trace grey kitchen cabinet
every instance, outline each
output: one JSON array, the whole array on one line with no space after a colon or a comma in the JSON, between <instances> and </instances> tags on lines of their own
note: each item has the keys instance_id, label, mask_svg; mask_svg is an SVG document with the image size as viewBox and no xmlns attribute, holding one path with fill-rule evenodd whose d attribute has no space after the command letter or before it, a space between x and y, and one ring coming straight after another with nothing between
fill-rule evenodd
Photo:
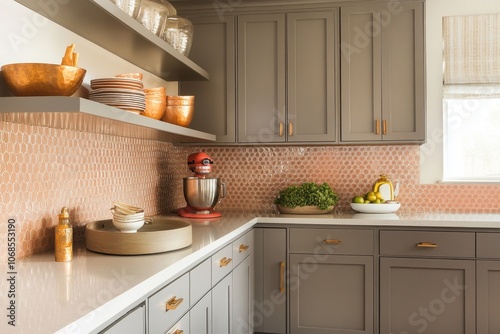
<instances>
[{"instance_id":1,"label":"grey kitchen cabinet","mask_svg":"<svg viewBox=\"0 0 500 334\"><path fill-rule=\"evenodd\" d=\"M290 277L289 281L290 301L290 334L355 333L369 334L374 332L374 237L373 230L351 229L291 228L290 235Z\"/></svg>"},{"instance_id":2,"label":"grey kitchen cabinet","mask_svg":"<svg viewBox=\"0 0 500 334\"><path fill-rule=\"evenodd\" d=\"M254 310L253 323L255 333L266 333L283 334L287 333L287 304L286 291L287 243L287 228L258 227L254 229L255 242L254 259L255 267L254 274Z\"/></svg>"},{"instance_id":3,"label":"grey kitchen cabinet","mask_svg":"<svg viewBox=\"0 0 500 334\"><path fill-rule=\"evenodd\" d=\"M477 251L477 259L476 271L477 289L477 334L487 334L500 333L500 318L497 313L500 309L500 233L476 233Z\"/></svg>"},{"instance_id":4,"label":"grey kitchen cabinet","mask_svg":"<svg viewBox=\"0 0 500 334\"><path fill-rule=\"evenodd\" d=\"M100 333L104 334L135 334L146 333L146 308L144 303L143 303L130 311L121 318L114 323L108 328Z\"/></svg>"},{"instance_id":5,"label":"grey kitchen cabinet","mask_svg":"<svg viewBox=\"0 0 500 334\"><path fill-rule=\"evenodd\" d=\"M232 290L232 273L230 273L217 284L212 290L212 332L219 334L227 334L231 333L232 325L233 321L232 316L232 307L233 303Z\"/></svg>"},{"instance_id":6,"label":"grey kitchen cabinet","mask_svg":"<svg viewBox=\"0 0 500 334\"><path fill-rule=\"evenodd\" d=\"M212 333L223 334L249 334L253 333L252 325L253 285L253 259L252 255L254 246L253 230L248 232L222 249L212 256L212 283L219 282L212 288Z\"/></svg>"},{"instance_id":7,"label":"grey kitchen cabinet","mask_svg":"<svg viewBox=\"0 0 500 334\"><path fill-rule=\"evenodd\" d=\"M237 51L238 55L237 62L237 104L238 126L238 141L243 143L276 142L285 142L284 129L286 102L286 56L285 52L286 40L286 14L265 14L263 15L238 15Z\"/></svg>"},{"instance_id":8,"label":"grey kitchen cabinet","mask_svg":"<svg viewBox=\"0 0 500 334\"><path fill-rule=\"evenodd\" d=\"M425 140L424 57L424 33L423 2L388 2L388 3L341 7L341 61L341 142L415 142L420 143Z\"/></svg>"},{"instance_id":9,"label":"grey kitchen cabinet","mask_svg":"<svg viewBox=\"0 0 500 334\"><path fill-rule=\"evenodd\" d=\"M212 295L210 291L195 305L191 308L190 312L190 332L198 334L212 334Z\"/></svg>"},{"instance_id":10,"label":"grey kitchen cabinet","mask_svg":"<svg viewBox=\"0 0 500 334\"><path fill-rule=\"evenodd\" d=\"M500 308L500 260L493 261L483 260L478 260L476 265L477 285L477 334L489 334L500 333L500 318L498 315Z\"/></svg>"},{"instance_id":11,"label":"grey kitchen cabinet","mask_svg":"<svg viewBox=\"0 0 500 334\"><path fill-rule=\"evenodd\" d=\"M179 90L182 95L195 95L195 111L190 127L194 129L206 131L216 135L217 143L236 143L236 123L235 52L235 16L225 15L220 17L195 17L191 19L196 33L190 53L190 58L208 70L211 75L209 81L185 81L179 82Z\"/></svg>"},{"instance_id":12,"label":"grey kitchen cabinet","mask_svg":"<svg viewBox=\"0 0 500 334\"><path fill-rule=\"evenodd\" d=\"M467 232L401 231L380 231L380 333L420 333L439 334L443 333L466 334L475 334L476 319L475 234Z\"/></svg>"},{"instance_id":13,"label":"grey kitchen cabinet","mask_svg":"<svg viewBox=\"0 0 500 334\"><path fill-rule=\"evenodd\" d=\"M240 334L253 334L253 321L252 317L253 311L253 267L252 263L254 258L250 255L243 260L232 272L233 284L232 330L231 333Z\"/></svg>"},{"instance_id":14,"label":"grey kitchen cabinet","mask_svg":"<svg viewBox=\"0 0 500 334\"><path fill-rule=\"evenodd\" d=\"M325 142L334 142L336 138L335 126L336 104L336 39L337 9L331 9L318 12L282 13L275 14L238 15L237 54L237 94L238 142L243 143Z\"/></svg>"},{"instance_id":15,"label":"grey kitchen cabinet","mask_svg":"<svg viewBox=\"0 0 500 334\"><path fill-rule=\"evenodd\" d=\"M254 232L250 231L240 238L233 242L233 250L234 268L232 273L233 277L233 298L232 317L233 321L232 326L232 333L239 334L253 334L253 303L254 299L253 295L254 279L254 261L253 257L254 249Z\"/></svg>"}]
</instances>

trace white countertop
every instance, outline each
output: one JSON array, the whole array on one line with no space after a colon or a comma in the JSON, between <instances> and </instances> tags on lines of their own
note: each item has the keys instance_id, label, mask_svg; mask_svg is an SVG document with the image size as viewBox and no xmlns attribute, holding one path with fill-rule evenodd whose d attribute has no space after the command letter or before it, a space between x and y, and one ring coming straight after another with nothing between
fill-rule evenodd
<instances>
[{"instance_id":1,"label":"white countertop","mask_svg":"<svg viewBox=\"0 0 500 334\"><path fill-rule=\"evenodd\" d=\"M8 276L5 263L0 283L1 304L3 311L0 333L87 333L100 329L110 319L117 316L132 304L136 304L202 260L258 223L281 224L351 226L415 227L500 228L500 214L431 214L409 215L373 215L345 213L313 216L280 215L256 213L226 212L221 219L213 221L191 221L193 226L193 244L189 247L176 251L152 255L130 256L103 255L86 250L83 246L75 249L73 261L66 263L55 262L53 252L41 253L16 261L16 298L16 327L7 325L6 310L8 303L6 292L10 289L7 280Z\"/></svg>"}]
</instances>

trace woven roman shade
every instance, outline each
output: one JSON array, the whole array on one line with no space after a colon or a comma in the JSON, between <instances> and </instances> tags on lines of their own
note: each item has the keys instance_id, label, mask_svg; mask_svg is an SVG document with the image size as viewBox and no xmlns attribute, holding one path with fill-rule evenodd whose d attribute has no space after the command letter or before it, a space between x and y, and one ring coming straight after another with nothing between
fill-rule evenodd
<instances>
[{"instance_id":1,"label":"woven roman shade","mask_svg":"<svg viewBox=\"0 0 500 334\"><path fill-rule=\"evenodd\" d=\"M495 97L500 97L500 14L443 17L443 58L444 64L443 79L445 98L461 98L472 97L476 98Z\"/></svg>"}]
</instances>

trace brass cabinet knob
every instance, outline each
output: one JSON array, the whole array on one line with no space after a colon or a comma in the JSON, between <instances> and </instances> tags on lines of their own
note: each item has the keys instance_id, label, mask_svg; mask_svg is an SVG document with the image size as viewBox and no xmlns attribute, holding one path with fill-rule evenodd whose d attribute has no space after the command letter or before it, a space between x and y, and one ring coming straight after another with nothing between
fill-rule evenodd
<instances>
[{"instance_id":1,"label":"brass cabinet knob","mask_svg":"<svg viewBox=\"0 0 500 334\"><path fill-rule=\"evenodd\" d=\"M245 251L250 247L247 245L241 244L239 247L239 251L240 253Z\"/></svg>"},{"instance_id":2,"label":"brass cabinet knob","mask_svg":"<svg viewBox=\"0 0 500 334\"><path fill-rule=\"evenodd\" d=\"M174 296L168 300L166 304L166 309L167 311L171 310L175 310L183 301L183 298L178 298L175 296Z\"/></svg>"},{"instance_id":3,"label":"brass cabinet knob","mask_svg":"<svg viewBox=\"0 0 500 334\"><path fill-rule=\"evenodd\" d=\"M228 265L232 260L233 259L225 257L221 259L219 263L220 263L220 267L224 267Z\"/></svg>"}]
</instances>

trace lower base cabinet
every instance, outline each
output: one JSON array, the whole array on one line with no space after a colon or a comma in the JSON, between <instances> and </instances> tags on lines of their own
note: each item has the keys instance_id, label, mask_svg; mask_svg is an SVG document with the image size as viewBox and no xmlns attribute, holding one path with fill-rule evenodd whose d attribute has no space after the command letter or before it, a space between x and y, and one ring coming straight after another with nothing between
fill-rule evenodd
<instances>
[{"instance_id":1,"label":"lower base cabinet","mask_svg":"<svg viewBox=\"0 0 500 334\"><path fill-rule=\"evenodd\" d=\"M253 258L251 254L234 269L232 274L233 278L233 295L232 334L253 334L253 322L252 318L253 304Z\"/></svg>"},{"instance_id":2,"label":"lower base cabinet","mask_svg":"<svg viewBox=\"0 0 500 334\"><path fill-rule=\"evenodd\" d=\"M266 228L254 228L255 249L253 254L254 258L254 291L253 318L254 332L259 334L263 333L282 334L287 333L287 316L286 279L287 257L287 228Z\"/></svg>"},{"instance_id":3,"label":"lower base cabinet","mask_svg":"<svg viewBox=\"0 0 500 334\"><path fill-rule=\"evenodd\" d=\"M212 289L212 316L213 321L212 325L213 333L222 334L227 334L231 333L232 323L232 274L229 274Z\"/></svg>"},{"instance_id":4,"label":"lower base cabinet","mask_svg":"<svg viewBox=\"0 0 500 334\"><path fill-rule=\"evenodd\" d=\"M476 322L475 317L475 260L432 259L412 258L380 258L380 333L386 334L393 333L414 333L437 334L449 333L458 334L474 334Z\"/></svg>"},{"instance_id":5,"label":"lower base cabinet","mask_svg":"<svg viewBox=\"0 0 500 334\"><path fill-rule=\"evenodd\" d=\"M369 334L373 333L373 295L374 291L373 282L373 256L354 256L307 254L291 254L290 259L291 272L289 281L290 297L290 333L295 334L358 333Z\"/></svg>"},{"instance_id":6,"label":"lower base cabinet","mask_svg":"<svg viewBox=\"0 0 500 334\"><path fill-rule=\"evenodd\" d=\"M198 334L212 334L212 295L211 290L190 310L190 332Z\"/></svg>"}]
</instances>

